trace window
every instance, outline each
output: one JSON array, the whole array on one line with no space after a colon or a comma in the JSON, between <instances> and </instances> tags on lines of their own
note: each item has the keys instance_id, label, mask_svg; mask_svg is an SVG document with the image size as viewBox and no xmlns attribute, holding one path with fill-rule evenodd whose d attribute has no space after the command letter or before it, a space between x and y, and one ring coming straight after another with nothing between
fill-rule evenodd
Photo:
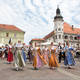
<instances>
[{"instance_id":1,"label":"window","mask_svg":"<svg viewBox=\"0 0 80 80\"><path fill-rule=\"evenodd\" d=\"M58 30L59 31L61 31L60 27Z\"/></svg>"},{"instance_id":2,"label":"window","mask_svg":"<svg viewBox=\"0 0 80 80\"><path fill-rule=\"evenodd\" d=\"M59 39L61 39L61 35L59 35Z\"/></svg>"},{"instance_id":3,"label":"window","mask_svg":"<svg viewBox=\"0 0 80 80\"><path fill-rule=\"evenodd\" d=\"M56 30L57 32L57 29Z\"/></svg>"},{"instance_id":4,"label":"window","mask_svg":"<svg viewBox=\"0 0 80 80\"><path fill-rule=\"evenodd\" d=\"M74 37L74 40L77 40L77 37Z\"/></svg>"},{"instance_id":5,"label":"window","mask_svg":"<svg viewBox=\"0 0 80 80\"><path fill-rule=\"evenodd\" d=\"M74 37L70 36L70 40L73 40L73 38Z\"/></svg>"},{"instance_id":6,"label":"window","mask_svg":"<svg viewBox=\"0 0 80 80\"><path fill-rule=\"evenodd\" d=\"M63 38L68 39L68 36L67 35Z\"/></svg>"},{"instance_id":7,"label":"window","mask_svg":"<svg viewBox=\"0 0 80 80\"><path fill-rule=\"evenodd\" d=\"M14 37L16 37L16 33L14 33Z\"/></svg>"},{"instance_id":8,"label":"window","mask_svg":"<svg viewBox=\"0 0 80 80\"><path fill-rule=\"evenodd\" d=\"M6 37L9 37L9 33L6 33Z\"/></svg>"},{"instance_id":9,"label":"window","mask_svg":"<svg viewBox=\"0 0 80 80\"><path fill-rule=\"evenodd\" d=\"M57 35L55 36L56 38L57 40Z\"/></svg>"}]
</instances>

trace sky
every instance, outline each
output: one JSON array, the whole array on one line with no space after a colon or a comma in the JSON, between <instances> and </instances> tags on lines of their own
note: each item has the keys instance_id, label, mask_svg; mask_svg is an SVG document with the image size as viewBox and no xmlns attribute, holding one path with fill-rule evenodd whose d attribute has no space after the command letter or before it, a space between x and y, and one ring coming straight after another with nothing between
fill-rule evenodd
<instances>
[{"instance_id":1,"label":"sky","mask_svg":"<svg viewBox=\"0 0 80 80\"><path fill-rule=\"evenodd\" d=\"M80 0L0 0L0 24L7 24L14 25L16 26L24 31L25 31L24 40L27 45L29 41L33 38L42 38L49 33L54 29L54 22L53 24L54 17L56 14L57 5L59 5L60 11L61 9L61 14L63 17L65 22L69 23L70 25L74 25L76 27L80 27Z\"/></svg>"}]
</instances>

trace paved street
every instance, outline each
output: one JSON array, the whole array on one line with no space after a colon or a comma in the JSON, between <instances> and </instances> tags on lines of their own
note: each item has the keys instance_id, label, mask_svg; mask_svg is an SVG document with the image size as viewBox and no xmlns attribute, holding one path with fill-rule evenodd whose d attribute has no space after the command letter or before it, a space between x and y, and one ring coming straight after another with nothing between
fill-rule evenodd
<instances>
[{"instance_id":1,"label":"paved street","mask_svg":"<svg viewBox=\"0 0 80 80\"><path fill-rule=\"evenodd\" d=\"M65 66L62 64L61 64L60 68L53 70L51 70L47 67L49 66L45 66L39 70L33 70L32 64L26 63L26 66L22 72L22 70L18 71L18 72L14 70L13 64L8 64L7 65L6 60L0 60L0 80L80 80L80 76L79 78L80 74L80 64L76 59L76 63L77 62L75 67L73 69L69 69L69 70L63 67Z\"/></svg>"}]
</instances>

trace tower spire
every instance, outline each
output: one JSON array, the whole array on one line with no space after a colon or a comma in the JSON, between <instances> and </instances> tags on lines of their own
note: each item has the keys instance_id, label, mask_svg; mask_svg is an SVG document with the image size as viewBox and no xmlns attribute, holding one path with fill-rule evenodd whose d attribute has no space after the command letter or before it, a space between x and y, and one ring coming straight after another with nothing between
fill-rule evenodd
<instances>
[{"instance_id":1,"label":"tower spire","mask_svg":"<svg viewBox=\"0 0 80 80\"><path fill-rule=\"evenodd\" d=\"M55 15L54 20L59 19L63 20L63 16L62 18L60 10L59 7L59 5L57 5L56 13L56 17Z\"/></svg>"},{"instance_id":2,"label":"tower spire","mask_svg":"<svg viewBox=\"0 0 80 80\"><path fill-rule=\"evenodd\" d=\"M59 8L59 5L57 5L57 8Z\"/></svg>"},{"instance_id":3,"label":"tower spire","mask_svg":"<svg viewBox=\"0 0 80 80\"><path fill-rule=\"evenodd\" d=\"M60 15L60 12L59 5L57 5L56 14L56 15Z\"/></svg>"}]
</instances>

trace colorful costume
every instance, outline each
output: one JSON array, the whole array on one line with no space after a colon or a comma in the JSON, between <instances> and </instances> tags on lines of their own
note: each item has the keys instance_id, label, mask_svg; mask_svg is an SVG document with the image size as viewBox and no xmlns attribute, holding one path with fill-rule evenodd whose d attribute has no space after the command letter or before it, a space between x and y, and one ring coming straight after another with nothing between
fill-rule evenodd
<instances>
[{"instance_id":1,"label":"colorful costume","mask_svg":"<svg viewBox=\"0 0 80 80\"><path fill-rule=\"evenodd\" d=\"M25 66L25 62L22 55L22 46L19 42L16 46L16 52L14 58L14 65L17 71L19 68L23 68Z\"/></svg>"},{"instance_id":2,"label":"colorful costume","mask_svg":"<svg viewBox=\"0 0 80 80\"><path fill-rule=\"evenodd\" d=\"M26 62L27 60L25 49L24 46L22 49L22 53L24 61Z\"/></svg>"},{"instance_id":3,"label":"colorful costume","mask_svg":"<svg viewBox=\"0 0 80 80\"><path fill-rule=\"evenodd\" d=\"M64 63L64 65L68 65L71 66L75 65L75 61L72 54L73 49L70 47L70 49L67 45L66 48L66 55Z\"/></svg>"},{"instance_id":4,"label":"colorful costume","mask_svg":"<svg viewBox=\"0 0 80 80\"><path fill-rule=\"evenodd\" d=\"M39 68L43 66L43 64L47 64L40 52L40 49L36 49L33 53L33 57L34 55L33 60L33 67L35 68Z\"/></svg>"},{"instance_id":5,"label":"colorful costume","mask_svg":"<svg viewBox=\"0 0 80 80\"><path fill-rule=\"evenodd\" d=\"M29 61L31 64L33 60L33 58L32 52L33 48L31 46L28 51Z\"/></svg>"},{"instance_id":6,"label":"colorful costume","mask_svg":"<svg viewBox=\"0 0 80 80\"><path fill-rule=\"evenodd\" d=\"M55 67L59 67L58 61L55 54L56 50L55 49L51 49L49 56L49 66L50 68Z\"/></svg>"},{"instance_id":7,"label":"colorful costume","mask_svg":"<svg viewBox=\"0 0 80 80\"><path fill-rule=\"evenodd\" d=\"M13 60L13 58L12 47L13 46L9 45L8 56L7 60L8 62L12 62Z\"/></svg>"},{"instance_id":8,"label":"colorful costume","mask_svg":"<svg viewBox=\"0 0 80 80\"><path fill-rule=\"evenodd\" d=\"M48 49L47 48L45 49L43 55L44 53L43 57L44 55L44 59L46 60L47 63L48 61Z\"/></svg>"}]
</instances>

